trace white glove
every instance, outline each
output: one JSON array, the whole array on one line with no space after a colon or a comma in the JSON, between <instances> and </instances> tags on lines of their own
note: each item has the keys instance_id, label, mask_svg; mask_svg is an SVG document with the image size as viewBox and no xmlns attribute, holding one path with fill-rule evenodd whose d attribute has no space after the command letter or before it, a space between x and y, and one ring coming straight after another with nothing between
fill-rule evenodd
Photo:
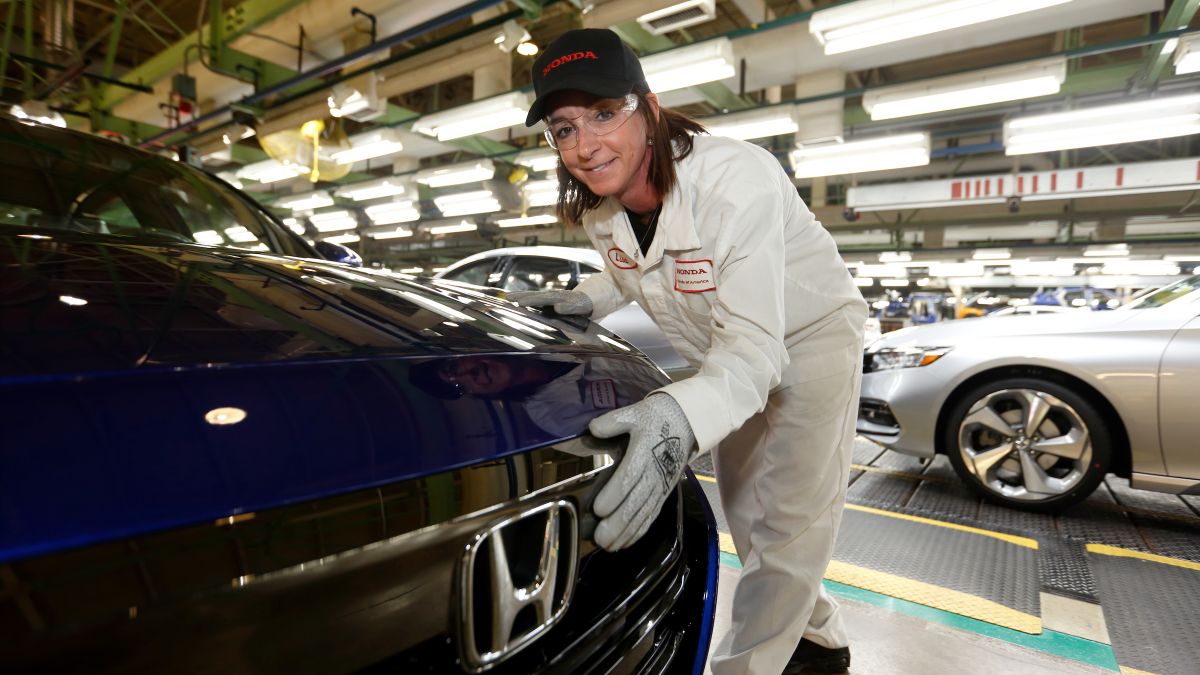
<instances>
[{"instance_id":1,"label":"white glove","mask_svg":"<svg viewBox=\"0 0 1200 675\"><path fill-rule=\"evenodd\" d=\"M616 551L631 545L643 535L657 515L695 452L694 434L682 409L671 395L659 392L648 396L640 402L610 412L591 421L589 428L594 437L608 438L628 432L630 439L624 457L607 483L599 492L594 500L593 509L601 521L596 527L594 538L597 544L609 551Z\"/></svg>"},{"instance_id":2,"label":"white glove","mask_svg":"<svg viewBox=\"0 0 1200 675\"><path fill-rule=\"evenodd\" d=\"M592 313L593 305L590 297L581 291L569 290L549 290L547 291L520 291L507 293L506 298L526 307L538 307L553 306L553 310L559 314L588 316Z\"/></svg>"}]
</instances>

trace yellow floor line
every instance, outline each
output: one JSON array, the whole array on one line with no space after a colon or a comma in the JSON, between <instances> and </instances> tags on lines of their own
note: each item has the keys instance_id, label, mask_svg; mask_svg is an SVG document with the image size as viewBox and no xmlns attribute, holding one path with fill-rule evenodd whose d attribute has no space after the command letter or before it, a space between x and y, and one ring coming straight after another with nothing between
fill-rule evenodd
<instances>
[{"instance_id":1,"label":"yellow floor line","mask_svg":"<svg viewBox=\"0 0 1200 675\"><path fill-rule=\"evenodd\" d=\"M1119 666L1122 675L1159 675L1149 671L1146 671L1126 666Z\"/></svg>"},{"instance_id":2,"label":"yellow floor line","mask_svg":"<svg viewBox=\"0 0 1200 675\"><path fill-rule=\"evenodd\" d=\"M1192 570L1200 571L1200 563L1148 553L1100 544L1089 543L1086 547L1089 552L1118 557L1125 557L1146 560Z\"/></svg>"},{"instance_id":3,"label":"yellow floor line","mask_svg":"<svg viewBox=\"0 0 1200 675\"><path fill-rule=\"evenodd\" d=\"M1027 548L1038 549L1038 542L1033 539L942 521L899 513L853 504L845 504L846 509L858 511L894 518L952 529L990 537Z\"/></svg>"},{"instance_id":4,"label":"yellow floor line","mask_svg":"<svg viewBox=\"0 0 1200 675\"><path fill-rule=\"evenodd\" d=\"M833 560L826 571L825 578L837 582L995 624L1030 634L1039 634L1043 631L1040 618L970 594ZM736 548L729 533L718 532L720 551L736 555Z\"/></svg>"},{"instance_id":5,"label":"yellow floor line","mask_svg":"<svg viewBox=\"0 0 1200 675\"><path fill-rule=\"evenodd\" d=\"M1040 618L970 594L834 560L832 560L824 578L841 583L983 621L1030 634L1039 634L1043 631Z\"/></svg>"}]
</instances>

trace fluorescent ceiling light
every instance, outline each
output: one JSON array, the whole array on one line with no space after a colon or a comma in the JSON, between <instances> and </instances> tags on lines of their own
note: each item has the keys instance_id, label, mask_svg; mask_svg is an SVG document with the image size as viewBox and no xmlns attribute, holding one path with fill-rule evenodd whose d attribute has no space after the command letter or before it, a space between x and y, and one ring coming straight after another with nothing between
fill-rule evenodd
<instances>
[{"instance_id":1,"label":"fluorescent ceiling light","mask_svg":"<svg viewBox=\"0 0 1200 675\"><path fill-rule=\"evenodd\" d=\"M931 140L928 131L852 142L799 147L790 154L795 177L799 178L848 174L925 165L929 165Z\"/></svg>"},{"instance_id":2,"label":"fluorescent ceiling light","mask_svg":"<svg viewBox=\"0 0 1200 675\"><path fill-rule=\"evenodd\" d=\"M1200 95L1192 95L1157 98L1139 102L1089 108L1046 115L1018 118L1007 121L1004 126L1004 141L1007 155L1015 155L1152 140L1200 133Z\"/></svg>"},{"instance_id":3,"label":"fluorescent ceiling light","mask_svg":"<svg viewBox=\"0 0 1200 675\"><path fill-rule=\"evenodd\" d=\"M1167 255L1163 256L1163 260L1174 262L1200 262L1200 252L1189 254Z\"/></svg>"},{"instance_id":4,"label":"fluorescent ceiling light","mask_svg":"<svg viewBox=\"0 0 1200 675\"><path fill-rule=\"evenodd\" d=\"M457 224L438 226L429 228L429 233L433 235L438 235L455 233L468 232L477 230L477 225L474 223L463 221Z\"/></svg>"},{"instance_id":5,"label":"fluorescent ceiling light","mask_svg":"<svg viewBox=\"0 0 1200 675\"><path fill-rule=\"evenodd\" d=\"M884 120L1051 95L1059 92L1066 76L1066 58L1059 58L982 70L905 85L889 86L868 91L863 98L863 106L873 120Z\"/></svg>"},{"instance_id":6,"label":"fluorescent ceiling light","mask_svg":"<svg viewBox=\"0 0 1200 675\"><path fill-rule=\"evenodd\" d=\"M293 178L308 173L306 168L297 164L283 164L271 159L269 159L244 166L236 171L236 176L241 179L252 180L262 183L271 183Z\"/></svg>"},{"instance_id":7,"label":"fluorescent ceiling light","mask_svg":"<svg viewBox=\"0 0 1200 675\"><path fill-rule=\"evenodd\" d=\"M1169 276L1181 274L1180 266L1174 262L1159 260L1114 260L1105 261L1100 274L1113 275L1160 276Z\"/></svg>"},{"instance_id":8,"label":"fluorescent ceiling light","mask_svg":"<svg viewBox=\"0 0 1200 675\"><path fill-rule=\"evenodd\" d=\"M881 279L880 284L885 287L903 287L909 285L909 280L905 279Z\"/></svg>"},{"instance_id":9,"label":"fluorescent ceiling light","mask_svg":"<svg viewBox=\"0 0 1200 675\"><path fill-rule=\"evenodd\" d=\"M1074 0L860 0L815 12L809 22L809 30L824 47L826 56L862 49L946 31L1066 4Z\"/></svg>"},{"instance_id":10,"label":"fluorescent ceiling light","mask_svg":"<svg viewBox=\"0 0 1200 675\"><path fill-rule=\"evenodd\" d=\"M323 238L322 241L340 244L346 244L358 242L361 240L360 235L350 233Z\"/></svg>"},{"instance_id":11,"label":"fluorescent ceiling light","mask_svg":"<svg viewBox=\"0 0 1200 675\"><path fill-rule=\"evenodd\" d=\"M439 142L505 128L524 123L528 110L532 103L529 93L517 91L477 101L445 111L430 114L420 117L413 125L413 130L437 138Z\"/></svg>"},{"instance_id":12,"label":"fluorescent ceiling light","mask_svg":"<svg viewBox=\"0 0 1200 675\"><path fill-rule=\"evenodd\" d=\"M400 195L405 193L407 188L400 179L392 177L386 177L378 180L355 183L339 188L335 193L338 197L350 199L356 201L363 201Z\"/></svg>"},{"instance_id":13,"label":"fluorescent ceiling light","mask_svg":"<svg viewBox=\"0 0 1200 675\"><path fill-rule=\"evenodd\" d=\"M275 204L282 208L288 208L294 212L303 211L308 211L333 205L334 201L327 191L321 190L296 194L279 199Z\"/></svg>"},{"instance_id":14,"label":"fluorescent ceiling light","mask_svg":"<svg viewBox=\"0 0 1200 675\"><path fill-rule=\"evenodd\" d=\"M371 239L381 240L410 237L414 234L412 230L404 228L394 228L388 230L369 232L368 235Z\"/></svg>"},{"instance_id":15,"label":"fluorescent ceiling light","mask_svg":"<svg viewBox=\"0 0 1200 675\"><path fill-rule=\"evenodd\" d=\"M891 263L908 262L912 260L911 253L904 251L894 251L890 252L883 252L878 255L878 260L882 263Z\"/></svg>"},{"instance_id":16,"label":"fluorescent ceiling light","mask_svg":"<svg viewBox=\"0 0 1200 675\"><path fill-rule=\"evenodd\" d=\"M330 156L338 164L351 164L361 161L396 154L404 149L397 130L390 128L378 128L350 137L351 148L334 152Z\"/></svg>"},{"instance_id":17,"label":"fluorescent ceiling light","mask_svg":"<svg viewBox=\"0 0 1200 675\"><path fill-rule=\"evenodd\" d=\"M19 104L11 105L10 114L16 118L62 128L68 127L64 117L58 112L50 108L48 104L42 101L29 100Z\"/></svg>"},{"instance_id":18,"label":"fluorescent ceiling light","mask_svg":"<svg viewBox=\"0 0 1200 675\"><path fill-rule=\"evenodd\" d=\"M932 277L978 277L983 275L985 271L984 264L977 262L951 263L938 263L934 262L929 267L929 275Z\"/></svg>"},{"instance_id":19,"label":"fluorescent ceiling light","mask_svg":"<svg viewBox=\"0 0 1200 675\"><path fill-rule=\"evenodd\" d=\"M974 252L972 258L976 260L1007 260L1011 258L1011 253L1010 249L1004 248L998 248L994 249L979 249Z\"/></svg>"},{"instance_id":20,"label":"fluorescent ceiling light","mask_svg":"<svg viewBox=\"0 0 1200 675\"><path fill-rule=\"evenodd\" d=\"M728 137L745 140L795 133L798 129L795 106L774 106L766 108L736 113L701 120L711 135Z\"/></svg>"},{"instance_id":21,"label":"fluorescent ceiling light","mask_svg":"<svg viewBox=\"0 0 1200 675\"><path fill-rule=\"evenodd\" d=\"M244 243L257 241L257 237L244 226L235 226L224 229L225 235L232 241L236 243Z\"/></svg>"},{"instance_id":22,"label":"fluorescent ceiling light","mask_svg":"<svg viewBox=\"0 0 1200 675\"><path fill-rule=\"evenodd\" d=\"M387 203L374 205L366 208L365 213L372 223L378 225L384 225L405 222L410 222L419 219L420 213L412 200L403 200Z\"/></svg>"},{"instance_id":23,"label":"fluorescent ceiling light","mask_svg":"<svg viewBox=\"0 0 1200 675\"><path fill-rule=\"evenodd\" d=\"M285 226L296 234L302 235L306 232L304 226L296 217L282 218L282 221Z\"/></svg>"},{"instance_id":24,"label":"fluorescent ceiling light","mask_svg":"<svg viewBox=\"0 0 1200 675\"><path fill-rule=\"evenodd\" d=\"M1194 73L1200 71L1200 35L1192 34L1179 37L1174 57L1175 74L1180 75Z\"/></svg>"},{"instance_id":25,"label":"fluorescent ceiling light","mask_svg":"<svg viewBox=\"0 0 1200 675\"><path fill-rule=\"evenodd\" d=\"M557 169L558 163L558 156L557 151L542 149L523 151L517 154L514 159L515 163L526 167L532 172L538 172L549 171Z\"/></svg>"},{"instance_id":26,"label":"fluorescent ceiling light","mask_svg":"<svg viewBox=\"0 0 1200 675\"><path fill-rule=\"evenodd\" d=\"M1087 246L1083 252L1084 257L1104 257L1127 256L1130 251L1128 244L1120 243L1122 244L1098 245Z\"/></svg>"},{"instance_id":27,"label":"fluorescent ceiling light","mask_svg":"<svg viewBox=\"0 0 1200 675\"><path fill-rule=\"evenodd\" d=\"M342 209L313 214L307 217L311 224L320 232L328 232L354 229L357 225L357 219L351 211Z\"/></svg>"},{"instance_id":28,"label":"fluorescent ceiling light","mask_svg":"<svg viewBox=\"0 0 1200 675\"><path fill-rule=\"evenodd\" d=\"M522 191L527 207L533 207L550 206L558 203L559 185L557 178L545 180L529 181L523 186Z\"/></svg>"},{"instance_id":29,"label":"fluorescent ceiling light","mask_svg":"<svg viewBox=\"0 0 1200 675\"><path fill-rule=\"evenodd\" d=\"M542 214L544 215L526 216L496 220L496 224L500 227L515 227L546 224L550 224L558 222L555 216L548 214Z\"/></svg>"},{"instance_id":30,"label":"fluorescent ceiling light","mask_svg":"<svg viewBox=\"0 0 1200 675\"><path fill-rule=\"evenodd\" d=\"M480 160L482 161L464 163L419 171L416 175L416 180L430 187L435 188L481 181L493 178L495 174L495 167L491 160Z\"/></svg>"},{"instance_id":31,"label":"fluorescent ceiling light","mask_svg":"<svg viewBox=\"0 0 1200 675\"><path fill-rule=\"evenodd\" d=\"M490 190L479 190L435 197L434 202L440 212L446 217L495 212L501 210L501 205Z\"/></svg>"},{"instance_id":32,"label":"fluorescent ceiling light","mask_svg":"<svg viewBox=\"0 0 1200 675\"><path fill-rule=\"evenodd\" d=\"M874 282L874 278L855 277L854 282L855 286L860 287L869 287L873 286Z\"/></svg>"},{"instance_id":33,"label":"fluorescent ceiling light","mask_svg":"<svg viewBox=\"0 0 1200 675\"><path fill-rule=\"evenodd\" d=\"M732 44L729 38L721 37L643 57L641 63L650 90L659 93L729 78L736 74Z\"/></svg>"},{"instance_id":34,"label":"fluorescent ceiling light","mask_svg":"<svg viewBox=\"0 0 1200 675\"><path fill-rule=\"evenodd\" d=\"M193 239L198 243L208 245L219 245L223 244L225 240L220 234L213 230L200 230L192 233Z\"/></svg>"}]
</instances>

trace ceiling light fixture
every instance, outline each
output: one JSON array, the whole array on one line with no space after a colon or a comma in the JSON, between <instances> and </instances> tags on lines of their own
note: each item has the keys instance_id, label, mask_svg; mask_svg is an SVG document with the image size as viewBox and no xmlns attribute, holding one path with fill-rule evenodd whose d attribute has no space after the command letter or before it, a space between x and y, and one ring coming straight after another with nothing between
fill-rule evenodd
<instances>
[{"instance_id":1,"label":"ceiling light fixture","mask_svg":"<svg viewBox=\"0 0 1200 675\"><path fill-rule=\"evenodd\" d=\"M529 92L515 91L493 97L480 100L442 112L432 113L421 117L413 123L413 130L436 138L440 141L444 141L506 128L524 123L528 110L532 103Z\"/></svg>"},{"instance_id":2,"label":"ceiling light fixture","mask_svg":"<svg viewBox=\"0 0 1200 675\"><path fill-rule=\"evenodd\" d=\"M789 154L796 178L839 175L929 165L931 142L929 131L876 138L867 140L809 146L800 146Z\"/></svg>"},{"instance_id":3,"label":"ceiling light fixture","mask_svg":"<svg viewBox=\"0 0 1200 675\"><path fill-rule=\"evenodd\" d=\"M795 133L799 129L795 106L772 106L770 107L708 118L702 121L711 135L747 140Z\"/></svg>"},{"instance_id":4,"label":"ceiling light fixture","mask_svg":"<svg viewBox=\"0 0 1200 675\"><path fill-rule=\"evenodd\" d=\"M279 199L274 205L284 208L290 209L293 213L301 211L308 211L334 205L334 201L327 191L321 190L317 190L309 192L290 195Z\"/></svg>"},{"instance_id":5,"label":"ceiling light fixture","mask_svg":"<svg viewBox=\"0 0 1200 675\"><path fill-rule=\"evenodd\" d=\"M263 184L276 182L297 177L308 173L308 169L300 165L291 163L283 164L272 159L268 159L241 167L235 174L237 178L256 181Z\"/></svg>"},{"instance_id":6,"label":"ceiling light fixture","mask_svg":"<svg viewBox=\"0 0 1200 675\"><path fill-rule=\"evenodd\" d=\"M535 150L528 150L518 153L514 158L514 163L527 167L532 172L539 172L556 170L558 166L559 157L557 152L553 150L541 149Z\"/></svg>"},{"instance_id":7,"label":"ceiling light fixture","mask_svg":"<svg viewBox=\"0 0 1200 675\"><path fill-rule=\"evenodd\" d=\"M462 220L459 224L430 227L428 231L432 235L437 235L457 233L468 232L477 230L477 224Z\"/></svg>"},{"instance_id":8,"label":"ceiling light fixture","mask_svg":"<svg viewBox=\"0 0 1200 675\"><path fill-rule=\"evenodd\" d=\"M1178 41L1173 59L1176 74L1180 75L1200 72L1200 35L1196 34L1181 36ZM1164 45L1164 52L1167 50Z\"/></svg>"},{"instance_id":9,"label":"ceiling light fixture","mask_svg":"<svg viewBox=\"0 0 1200 675\"><path fill-rule=\"evenodd\" d=\"M342 209L312 214L308 218L311 224L316 228L318 232L329 232L353 229L357 227L357 219L352 211Z\"/></svg>"},{"instance_id":10,"label":"ceiling light fixture","mask_svg":"<svg viewBox=\"0 0 1200 675\"><path fill-rule=\"evenodd\" d=\"M398 196L405 193L407 189L403 182L399 179L394 177L386 177L381 179L350 184L340 188L335 192L336 196L357 201L364 201L386 197Z\"/></svg>"},{"instance_id":11,"label":"ceiling light fixture","mask_svg":"<svg viewBox=\"0 0 1200 675\"><path fill-rule=\"evenodd\" d=\"M349 138L351 148L332 153L331 157L336 163L344 165L366 160L396 154L404 149L397 130L385 127L358 134Z\"/></svg>"},{"instance_id":12,"label":"ceiling light fixture","mask_svg":"<svg viewBox=\"0 0 1200 675\"><path fill-rule=\"evenodd\" d=\"M322 241L325 241L344 245L346 244L358 242L361 240L361 236L351 233L338 235L323 238Z\"/></svg>"},{"instance_id":13,"label":"ceiling light fixture","mask_svg":"<svg viewBox=\"0 0 1200 675\"><path fill-rule=\"evenodd\" d=\"M559 195L559 181L555 178L527 182L521 190L527 207L551 206L557 203Z\"/></svg>"},{"instance_id":14,"label":"ceiling light fixture","mask_svg":"<svg viewBox=\"0 0 1200 675\"><path fill-rule=\"evenodd\" d=\"M826 56L882 45L1027 13L1069 3L1075 0L860 0L815 12L809 22L809 30L823 46Z\"/></svg>"},{"instance_id":15,"label":"ceiling light fixture","mask_svg":"<svg viewBox=\"0 0 1200 675\"><path fill-rule=\"evenodd\" d=\"M1127 256L1130 251L1129 244L1120 243L1119 244L1101 245L1097 245L1087 246L1083 252L1083 257L1112 257Z\"/></svg>"},{"instance_id":16,"label":"ceiling light fixture","mask_svg":"<svg viewBox=\"0 0 1200 675\"><path fill-rule=\"evenodd\" d=\"M434 197L434 203L443 216L448 217L494 212L501 210L501 205L490 190L479 190Z\"/></svg>"},{"instance_id":17,"label":"ceiling light fixture","mask_svg":"<svg viewBox=\"0 0 1200 675\"><path fill-rule=\"evenodd\" d=\"M368 232L368 236L373 239L380 240L411 237L415 234L411 229L401 228L391 228L386 230Z\"/></svg>"},{"instance_id":18,"label":"ceiling light fixture","mask_svg":"<svg viewBox=\"0 0 1200 675\"><path fill-rule=\"evenodd\" d=\"M1060 57L1042 61L988 69L904 85L889 86L867 91L863 98L863 106L873 120L884 120L1026 99L1059 93L1066 76L1066 58Z\"/></svg>"},{"instance_id":19,"label":"ceiling light fixture","mask_svg":"<svg viewBox=\"0 0 1200 675\"><path fill-rule=\"evenodd\" d=\"M971 257L975 260L1007 260L1011 258L1011 250L1006 248L997 248L993 249L977 249Z\"/></svg>"},{"instance_id":20,"label":"ceiling light fixture","mask_svg":"<svg viewBox=\"0 0 1200 675\"><path fill-rule=\"evenodd\" d=\"M524 216L514 218L500 219L495 222L498 226L503 228L550 224L558 222L557 218L550 214L542 214L544 215Z\"/></svg>"},{"instance_id":21,"label":"ceiling light fixture","mask_svg":"<svg viewBox=\"0 0 1200 675\"><path fill-rule=\"evenodd\" d=\"M652 34L659 35L715 19L715 0L684 0L676 4L638 16L636 20L642 27Z\"/></svg>"},{"instance_id":22,"label":"ceiling light fixture","mask_svg":"<svg viewBox=\"0 0 1200 675\"><path fill-rule=\"evenodd\" d=\"M493 178L495 174L495 167L491 160L480 160L480 161L457 164L419 171L415 176L416 181L432 188L436 188L482 181Z\"/></svg>"},{"instance_id":23,"label":"ceiling light fixture","mask_svg":"<svg viewBox=\"0 0 1200 675\"><path fill-rule=\"evenodd\" d=\"M656 94L733 77L736 73L732 42L725 36L642 57L641 63L650 90Z\"/></svg>"},{"instance_id":24,"label":"ceiling light fixture","mask_svg":"<svg viewBox=\"0 0 1200 675\"><path fill-rule=\"evenodd\" d=\"M1007 155L1016 155L1135 142L1200 133L1200 94L1157 98L1139 102L1088 108L1052 114L1012 119L1004 123L1004 140Z\"/></svg>"},{"instance_id":25,"label":"ceiling light fixture","mask_svg":"<svg viewBox=\"0 0 1200 675\"><path fill-rule=\"evenodd\" d=\"M529 32L514 20L510 19L503 23L499 30L494 37L493 42L502 52L509 53L531 38Z\"/></svg>"},{"instance_id":26,"label":"ceiling light fixture","mask_svg":"<svg viewBox=\"0 0 1200 675\"><path fill-rule=\"evenodd\" d=\"M370 206L365 209L366 216L376 225L384 225L419 220L420 212L415 206L412 200L398 201Z\"/></svg>"}]
</instances>

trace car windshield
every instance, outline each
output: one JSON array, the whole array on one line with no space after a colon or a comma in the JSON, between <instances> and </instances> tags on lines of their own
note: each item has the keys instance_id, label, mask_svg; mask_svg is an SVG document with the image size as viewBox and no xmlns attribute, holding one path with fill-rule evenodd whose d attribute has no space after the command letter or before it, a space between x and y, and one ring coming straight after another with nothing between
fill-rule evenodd
<instances>
[{"instance_id":1,"label":"car windshield","mask_svg":"<svg viewBox=\"0 0 1200 675\"><path fill-rule=\"evenodd\" d=\"M230 187L196 169L176 161L93 136L0 118L0 229L63 230L129 238L143 241L188 243L273 252L312 258L313 254L303 243L274 223L262 209Z\"/></svg>"},{"instance_id":2,"label":"car windshield","mask_svg":"<svg viewBox=\"0 0 1200 675\"><path fill-rule=\"evenodd\" d=\"M1140 298L1126 305L1120 309L1147 309L1161 307L1178 299L1192 294L1200 290L1200 275L1196 275L1163 287Z\"/></svg>"}]
</instances>

